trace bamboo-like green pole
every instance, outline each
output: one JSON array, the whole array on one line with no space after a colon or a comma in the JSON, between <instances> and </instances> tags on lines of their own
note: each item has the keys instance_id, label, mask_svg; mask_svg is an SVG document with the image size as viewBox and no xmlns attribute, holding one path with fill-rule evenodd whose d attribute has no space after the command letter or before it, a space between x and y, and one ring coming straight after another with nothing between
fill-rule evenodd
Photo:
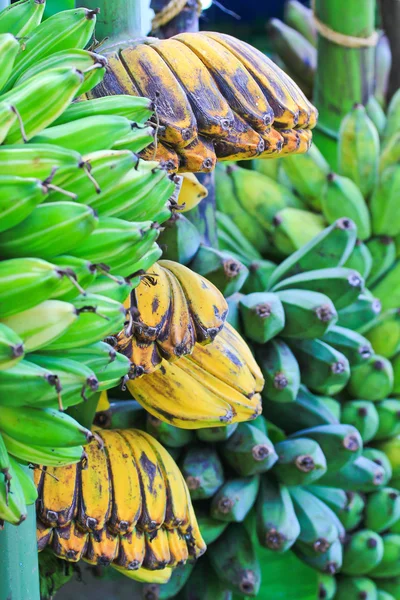
<instances>
[{"instance_id":1,"label":"bamboo-like green pole","mask_svg":"<svg viewBox=\"0 0 400 600\"><path fill-rule=\"evenodd\" d=\"M314 102L319 111L319 123L314 140L331 163L336 163L336 139L341 121L355 103L366 103L373 91L374 71L374 47L353 48L342 46L331 41L319 33L318 38L318 61L316 78L314 90ZM318 19L332 30L338 33L353 37L368 38L374 33L376 0L315 0L315 14Z\"/></svg>"},{"instance_id":2,"label":"bamboo-like green pole","mask_svg":"<svg viewBox=\"0 0 400 600\"><path fill-rule=\"evenodd\" d=\"M99 8L101 13L97 16L97 20L95 33L96 39L100 41L107 37L115 42L127 40L131 38L138 37L141 33L141 0L76 0L76 5L85 7L91 9Z\"/></svg>"},{"instance_id":3,"label":"bamboo-like green pole","mask_svg":"<svg viewBox=\"0 0 400 600\"><path fill-rule=\"evenodd\" d=\"M28 511L28 518L18 527L6 523L4 529L0 534L0 600L40 600L39 583L38 556L36 542L36 527L35 506L29 506Z\"/></svg>"}]
</instances>

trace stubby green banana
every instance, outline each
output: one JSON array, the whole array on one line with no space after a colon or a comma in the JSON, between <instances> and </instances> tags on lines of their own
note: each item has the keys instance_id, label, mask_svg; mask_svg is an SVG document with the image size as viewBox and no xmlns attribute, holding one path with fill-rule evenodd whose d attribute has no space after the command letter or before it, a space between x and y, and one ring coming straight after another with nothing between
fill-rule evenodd
<instances>
[{"instance_id":1,"label":"stubby green banana","mask_svg":"<svg viewBox=\"0 0 400 600\"><path fill-rule=\"evenodd\" d=\"M362 240L369 238L371 233L371 227L369 211L363 196L360 190L352 180L346 177L331 173L327 177L328 184L325 193L322 197L322 210L325 217L329 223L333 223L337 219L345 217L352 219L356 225L358 237Z\"/></svg>"},{"instance_id":2,"label":"stubby green banana","mask_svg":"<svg viewBox=\"0 0 400 600\"><path fill-rule=\"evenodd\" d=\"M365 523L367 527L378 533L381 533L391 528L391 526L400 520L400 495L399 491L393 488L387 487L368 495L365 511Z\"/></svg>"},{"instance_id":3,"label":"stubby green banana","mask_svg":"<svg viewBox=\"0 0 400 600\"><path fill-rule=\"evenodd\" d=\"M336 323L337 317L337 313L334 305L330 299L325 295L318 292L299 289L289 289L275 292L283 306L285 314L285 321L282 336L286 338L295 339L306 339L319 337L323 335L330 327Z\"/></svg>"},{"instance_id":4,"label":"stubby green banana","mask_svg":"<svg viewBox=\"0 0 400 600\"><path fill-rule=\"evenodd\" d=\"M289 347L285 342L279 339L273 339L267 345L257 348L256 352L257 360L263 374L266 383L264 395L266 399L276 402L291 402L295 401L299 391L300 383L300 370L296 359Z\"/></svg>"},{"instance_id":5,"label":"stubby green banana","mask_svg":"<svg viewBox=\"0 0 400 600\"><path fill-rule=\"evenodd\" d=\"M364 400L354 400L345 402L342 406L341 421L354 426L359 432L362 438L363 442L367 442L376 437L380 420L377 409L372 402Z\"/></svg>"},{"instance_id":6,"label":"stubby green banana","mask_svg":"<svg viewBox=\"0 0 400 600\"><path fill-rule=\"evenodd\" d=\"M254 423L240 423L228 440L221 444L219 450L225 462L237 472L240 476L248 476L264 472L270 469L277 460L277 456L272 443L264 432L257 428Z\"/></svg>"},{"instance_id":7,"label":"stubby green banana","mask_svg":"<svg viewBox=\"0 0 400 600\"><path fill-rule=\"evenodd\" d=\"M278 456L278 460L275 464L272 472L282 484L291 486L296 485L307 485L320 478L326 473L327 466L325 457L318 443L311 439L303 438L298 438L283 441L276 444L275 449Z\"/></svg>"},{"instance_id":8,"label":"stubby green banana","mask_svg":"<svg viewBox=\"0 0 400 600\"><path fill-rule=\"evenodd\" d=\"M210 513L213 518L230 522L242 522L252 508L256 500L259 488L259 475L245 478L231 479L223 484L212 499L210 509Z\"/></svg>"},{"instance_id":9,"label":"stubby green banana","mask_svg":"<svg viewBox=\"0 0 400 600\"><path fill-rule=\"evenodd\" d=\"M374 352L371 344L367 338L362 336L359 333L347 328L337 326L333 326L322 336L322 340L346 356L351 366L362 363L370 358Z\"/></svg>"},{"instance_id":10,"label":"stubby green banana","mask_svg":"<svg viewBox=\"0 0 400 600\"><path fill-rule=\"evenodd\" d=\"M382 539L375 531L368 529L361 529L353 534L344 546L342 572L346 575L356 576L368 574L379 564L383 557L384 547Z\"/></svg>"},{"instance_id":11,"label":"stubby green banana","mask_svg":"<svg viewBox=\"0 0 400 600\"><path fill-rule=\"evenodd\" d=\"M255 342L262 344L270 340L278 334L284 328L285 322L285 312L281 301L276 294L265 292L256 292L242 297L239 301L239 309L244 332L247 338Z\"/></svg>"},{"instance_id":12,"label":"stubby green banana","mask_svg":"<svg viewBox=\"0 0 400 600\"><path fill-rule=\"evenodd\" d=\"M348 391L353 398L362 398L366 400L375 401L381 400L390 395L393 385L393 369L390 361L382 356L374 355L363 363L352 367L351 373L349 381Z\"/></svg>"}]
</instances>

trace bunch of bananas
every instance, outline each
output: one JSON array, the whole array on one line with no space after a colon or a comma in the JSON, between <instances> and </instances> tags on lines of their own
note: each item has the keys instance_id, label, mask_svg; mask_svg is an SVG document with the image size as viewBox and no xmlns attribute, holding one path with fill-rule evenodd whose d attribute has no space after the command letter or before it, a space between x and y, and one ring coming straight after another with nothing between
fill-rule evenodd
<instances>
[{"instance_id":1,"label":"bunch of bananas","mask_svg":"<svg viewBox=\"0 0 400 600\"><path fill-rule=\"evenodd\" d=\"M39 552L49 545L57 557L75 563L81 559L93 565L109 565L138 581L168 580L172 569L200 556L206 548L199 529L185 482L175 462L162 445L146 432L134 429L106 431L101 429L97 433L102 444L94 443L85 446L85 459L81 464L61 467L49 467L35 471L36 481L39 497L37 503L37 535Z\"/></svg>"},{"instance_id":2,"label":"bunch of bananas","mask_svg":"<svg viewBox=\"0 0 400 600\"><path fill-rule=\"evenodd\" d=\"M251 46L225 34L203 32L179 34L170 39L143 38L117 51L104 49L108 62L104 80L86 95L89 99L117 93L128 93L135 96L143 94L154 101L160 125L158 132L159 144L144 150L142 155L148 157L153 153L172 172L208 172L214 169L217 160L241 160L253 158L270 158L275 156L307 152L311 142L311 130L316 124L317 112L294 82L278 67L263 54Z\"/></svg>"}]
</instances>

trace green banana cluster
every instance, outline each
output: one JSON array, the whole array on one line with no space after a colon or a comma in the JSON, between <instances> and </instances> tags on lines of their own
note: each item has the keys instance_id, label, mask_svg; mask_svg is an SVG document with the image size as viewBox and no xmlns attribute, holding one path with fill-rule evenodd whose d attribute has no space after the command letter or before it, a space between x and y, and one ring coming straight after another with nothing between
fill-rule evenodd
<instances>
[{"instance_id":1,"label":"green banana cluster","mask_svg":"<svg viewBox=\"0 0 400 600\"><path fill-rule=\"evenodd\" d=\"M179 181L157 162L140 159L136 154L154 142L155 129L147 123L155 108L147 98L120 95L92 100L85 100L85 94L102 80L107 62L103 56L85 49L93 38L97 11L81 8L60 12L42 22L45 1L21 0L0 12L0 55L3 68L0 78L0 451L0 520L18 524L26 517L26 505L36 501L35 488L23 465L62 465L79 462L84 456L82 446L95 439L94 435L63 410L90 399L95 402L100 393L123 382L130 368L130 361L102 340L120 331L127 319L123 303L161 254L157 241L161 223L170 218L174 207Z\"/></svg>"}]
</instances>

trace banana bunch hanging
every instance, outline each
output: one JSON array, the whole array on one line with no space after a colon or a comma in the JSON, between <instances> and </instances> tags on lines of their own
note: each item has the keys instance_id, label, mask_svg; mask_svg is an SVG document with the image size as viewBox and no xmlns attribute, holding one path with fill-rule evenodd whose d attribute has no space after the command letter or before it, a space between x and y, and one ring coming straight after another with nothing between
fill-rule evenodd
<instances>
[{"instance_id":1,"label":"banana bunch hanging","mask_svg":"<svg viewBox=\"0 0 400 600\"><path fill-rule=\"evenodd\" d=\"M147 38L108 54L108 63L104 80L87 94L88 99L118 93L147 96L154 102L160 126L158 130L158 144L143 151L143 157L155 156L172 171L187 172L207 172L213 170L217 160L241 160L255 158L267 158L307 152L311 143L311 130L316 124L317 112L294 82L266 56L248 44L228 35L210 32L183 33L166 40Z\"/></svg>"}]
</instances>

